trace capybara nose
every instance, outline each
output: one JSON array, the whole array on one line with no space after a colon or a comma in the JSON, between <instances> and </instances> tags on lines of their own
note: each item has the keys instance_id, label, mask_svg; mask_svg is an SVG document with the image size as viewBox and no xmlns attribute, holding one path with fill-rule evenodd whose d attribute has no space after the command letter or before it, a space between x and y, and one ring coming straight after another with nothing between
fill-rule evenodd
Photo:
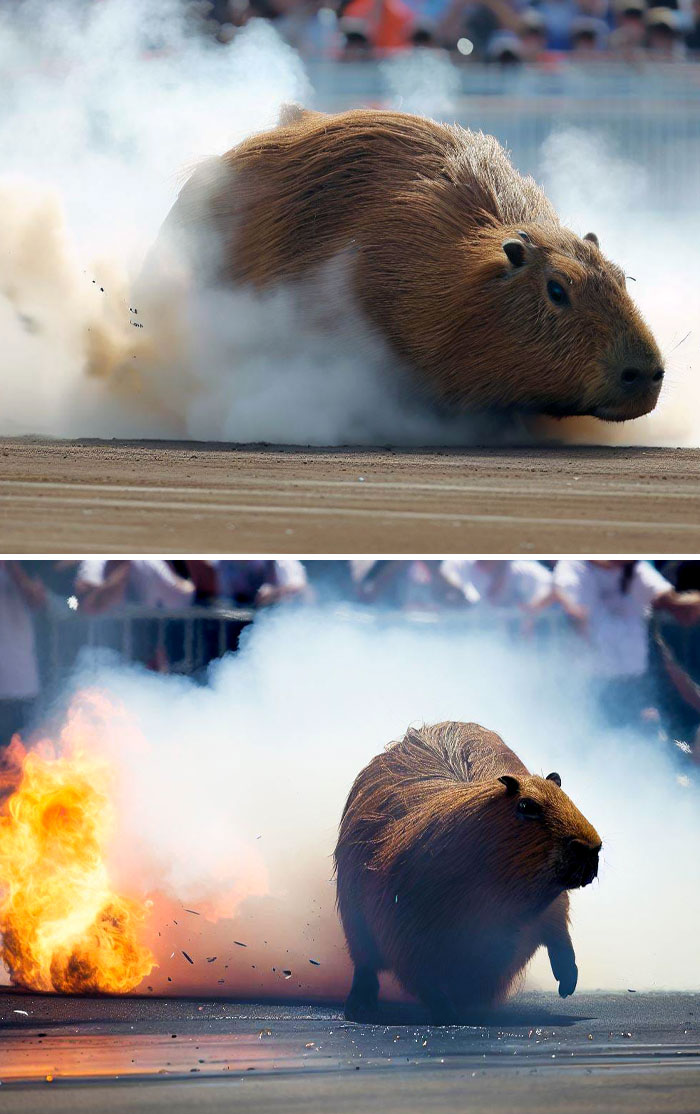
<instances>
[{"instance_id":1,"label":"capybara nose","mask_svg":"<svg viewBox=\"0 0 700 1114\"><path fill-rule=\"evenodd\" d=\"M621 383L626 392L633 394L646 391L651 387L655 386L659 386L664 376L664 368L656 367L646 371L633 367L628 367L623 370L621 374Z\"/></svg>"},{"instance_id":2,"label":"capybara nose","mask_svg":"<svg viewBox=\"0 0 700 1114\"><path fill-rule=\"evenodd\" d=\"M566 842L565 860L566 860L564 882L567 888L574 888L586 886L597 876L599 855L602 845L592 845L571 837Z\"/></svg>"}]
</instances>

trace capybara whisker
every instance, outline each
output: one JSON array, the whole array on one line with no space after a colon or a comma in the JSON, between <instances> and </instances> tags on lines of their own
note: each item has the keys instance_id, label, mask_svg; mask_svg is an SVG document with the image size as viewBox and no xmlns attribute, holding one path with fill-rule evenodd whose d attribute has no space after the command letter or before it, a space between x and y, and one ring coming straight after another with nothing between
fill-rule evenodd
<instances>
[{"instance_id":1,"label":"capybara whisker","mask_svg":"<svg viewBox=\"0 0 700 1114\"><path fill-rule=\"evenodd\" d=\"M672 354L678 348L692 335L692 330L689 330L681 340L669 351L668 355Z\"/></svg>"}]
</instances>

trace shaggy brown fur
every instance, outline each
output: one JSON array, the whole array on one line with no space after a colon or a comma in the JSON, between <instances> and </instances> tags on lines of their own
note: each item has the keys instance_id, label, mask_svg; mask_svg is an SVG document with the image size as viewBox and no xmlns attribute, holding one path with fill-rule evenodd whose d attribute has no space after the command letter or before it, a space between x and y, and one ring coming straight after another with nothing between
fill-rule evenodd
<instances>
[{"instance_id":1,"label":"shaggy brown fur","mask_svg":"<svg viewBox=\"0 0 700 1114\"><path fill-rule=\"evenodd\" d=\"M558 776L534 777L498 735L476 724L448 722L412 731L370 762L354 783L343 814L336 851L338 906L356 973L345 1014L356 1021L375 1015L379 970L392 970L406 989L425 1003L437 1022L453 1022L475 1006L487 1006L501 1000L540 944L546 946L562 997L574 992L578 971L568 928L568 889L589 883L597 872L600 837L561 789Z\"/></svg>"},{"instance_id":2,"label":"shaggy brown fur","mask_svg":"<svg viewBox=\"0 0 700 1114\"><path fill-rule=\"evenodd\" d=\"M552 205L532 178L519 175L494 137L396 112L357 110L333 116L287 109L278 128L251 138L200 168L184 187L165 227L204 234L208 252L216 248L215 279L263 287L309 274L338 256L347 260L354 298L426 389L457 408L518 408L558 415L589 414L620 421L650 411L656 403L663 374L660 352L627 293L623 272L603 256L594 237L581 239L561 226ZM565 293L566 304L554 305L548 285L555 281Z\"/></svg>"}]
</instances>

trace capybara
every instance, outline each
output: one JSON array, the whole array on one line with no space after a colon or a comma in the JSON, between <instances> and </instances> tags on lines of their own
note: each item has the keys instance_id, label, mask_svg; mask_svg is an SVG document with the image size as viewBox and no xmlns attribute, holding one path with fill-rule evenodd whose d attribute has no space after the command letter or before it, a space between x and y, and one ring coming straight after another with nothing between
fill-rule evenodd
<instances>
[{"instance_id":1,"label":"capybara","mask_svg":"<svg viewBox=\"0 0 700 1114\"><path fill-rule=\"evenodd\" d=\"M555 415L590 415L621 422L654 409L664 373L660 351L626 290L624 271L604 257L593 232L581 238L562 226L550 201L532 178L519 175L494 137L394 111L356 110L334 115L290 110L284 113L280 125L203 164L184 186L164 226L165 236L174 234L209 281L250 285L260 290L302 279L309 280L308 305L326 299L329 324L357 307L370 332L383 338L420 390L453 410L507 409Z\"/></svg>"},{"instance_id":2,"label":"capybara","mask_svg":"<svg viewBox=\"0 0 700 1114\"><path fill-rule=\"evenodd\" d=\"M446 722L409 731L368 764L353 784L342 818L336 850L338 905L355 973L346 1008L348 1019L369 1020L376 1015L379 970L392 970L404 988L427 1006L435 1023L452 1023L478 1009L499 1003L539 946L545 945L562 998L574 993L578 972L568 926L568 890L589 884L597 875L601 838L562 790L560 775L533 776L497 734L474 723Z\"/></svg>"}]
</instances>

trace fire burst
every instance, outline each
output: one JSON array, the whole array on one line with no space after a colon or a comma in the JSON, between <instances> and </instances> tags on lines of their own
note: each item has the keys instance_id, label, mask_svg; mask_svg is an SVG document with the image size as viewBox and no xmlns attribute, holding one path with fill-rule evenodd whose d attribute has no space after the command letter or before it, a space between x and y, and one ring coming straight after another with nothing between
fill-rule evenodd
<instances>
[{"instance_id":1,"label":"fire burst","mask_svg":"<svg viewBox=\"0 0 700 1114\"><path fill-rule=\"evenodd\" d=\"M38 991L123 993L137 986L156 964L152 952L140 942L149 905L113 893L105 858L115 820L109 793L111 766L90 747L96 713L99 719L112 708L98 693L82 694L69 714L58 755L48 742L27 753L17 737L12 741L9 758L14 765L11 791L0 812L0 915L1 953L14 983Z\"/></svg>"}]
</instances>

